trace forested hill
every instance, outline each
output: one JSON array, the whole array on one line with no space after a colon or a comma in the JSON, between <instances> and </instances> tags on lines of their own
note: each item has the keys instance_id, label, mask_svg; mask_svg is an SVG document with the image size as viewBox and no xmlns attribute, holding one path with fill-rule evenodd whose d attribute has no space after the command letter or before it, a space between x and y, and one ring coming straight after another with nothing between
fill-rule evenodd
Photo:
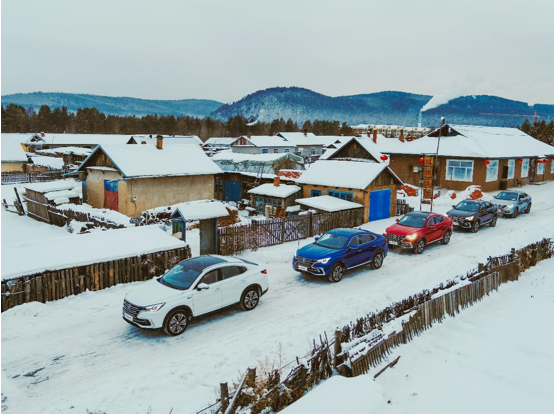
<instances>
[{"instance_id":1,"label":"forested hill","mask_svg":"<svg viewBox=\"0 0 554 415\"><path fill-rule=\"evenodd\" d=\"M124 116L133 115L140 116L152 114L196 117L204 118L224 104L213 100L194 99L172 100L154 100L126 97L117 97L83 94L61 93L35 92L31 93L5 95L0 98L3 106L10 104L22 105L25 109L30 107L38 111L42 105L47 105L52 109L66 106L69 112L75 112L80 108L95 108L106 114Z\"/></svg>"}]
</instances>

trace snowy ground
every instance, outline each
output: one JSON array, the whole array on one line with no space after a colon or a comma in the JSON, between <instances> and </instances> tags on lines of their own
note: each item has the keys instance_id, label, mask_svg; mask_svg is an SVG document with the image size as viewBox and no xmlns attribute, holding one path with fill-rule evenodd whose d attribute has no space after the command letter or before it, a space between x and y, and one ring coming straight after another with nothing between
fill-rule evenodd
<instances>
[{"instance_id":1,"label":"snowy ground","mask_svg":"<svg viewBox=\"0 0 554 415\"><path fill-rule=\"evenodd\" d=\"M520 247L554 234L554 182L541 186L528 186L522 189L533 196L533 209L530 215L522 215L516 219L501 219L496 228L482 228L478 234L456 232L448 246L434 245L418 256L405 252L391 252L380 270L372 271L365 267L349 273L338 285L313 277L304 277L291 270L290 260L297 247L312 241L305 240L245 253L244 258L267 265L271 288L256 310L246 313L235 307L198 319L183 336L173 338L140 330L128 325L121 318L121 301L133 284L121 285L95 293L87 293L46 304L29 304L17 307L2 314L2 393L7 396L5 413L46 412L82 413L86 411L129 412L147 412L168 413L172 407L174 413L192 412L213 401L220 380L235 380L240 372L268 356L274 358L281 343L285 361L305 354L314 338L360 316L463 273L492 256L507 253L513 247ZM362 227L381 233L395 218L368 223ZM445 211L453 203L445 198L438 205L438 211Z\"/></svg>"},{"instance_id":2,"label":"snowy ground","mask_svg":"<svg viewBox=\"0 0 554 415\"><path fill-rule=\"evenodd\" d=\"M411 342L394 350L389 359L401 356L399 363L391 369L387 369L375 382L372 374L351 378L333 377L314 389L300 400L284 410L283 413L553 413L554 402L552 398L554 363L554 333L550 329L554 312L554 258L543 262L521 275L519 281L502 285L498 291L453 318L447 317L442 324L437 324Z\"/></svg>"}]
</instances>

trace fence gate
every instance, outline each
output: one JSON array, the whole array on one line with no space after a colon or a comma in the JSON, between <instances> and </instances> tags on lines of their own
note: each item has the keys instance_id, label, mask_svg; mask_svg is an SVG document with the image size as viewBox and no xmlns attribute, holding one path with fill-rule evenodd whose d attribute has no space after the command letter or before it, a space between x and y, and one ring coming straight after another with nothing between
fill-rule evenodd
<instances>
[{"instance_id":1,"label":"fence gate","mask_svg":"<svg viewBox=\"0 0 554 415\"><path fill-rule=\"evenodd\" d=\"M225 200L228 201L233 201L237 202L240 201L241 195L241 185L239 181L235 181L225 180L225 185L224 189L225 195Z\"/></svg>"},{"instance_id":2,"label":"fence gate","mask_svg":"<svg viewBox=\"0 0 554 415\"><path fill-rule=\"evenodd\" d=\"M118 211L118 180L104 180L104 208L113 210Z\"/></svg>"},{"instance_id":3,"label":"fence gate","mask_svg":"<svg viewBox=\"0 0 554 415\"><path fill-rule=\"evenodd\" d=\"M391 193L391 189L384 189L370 192L369 209L369 221L379 220L381 219L388 218L390 215Z\"/></svg>"}]
</instances>

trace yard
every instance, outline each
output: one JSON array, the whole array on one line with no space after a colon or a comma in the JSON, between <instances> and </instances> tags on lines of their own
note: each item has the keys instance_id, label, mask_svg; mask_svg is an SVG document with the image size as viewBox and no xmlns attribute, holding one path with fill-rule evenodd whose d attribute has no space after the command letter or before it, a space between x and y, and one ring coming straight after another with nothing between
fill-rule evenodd
<instances>
[{"instance_id":1,"label":"yard","mask_svg":"<svg viewBox=\"0 0 554 415\"><path fill-rule=\"evenodd\" d=\"M196 320L183 336L175 338L139 330L124 322L120 314L123 297L136 283L118 286L98 292L90 292L47 304L32 303L14 308L2 314L2 377L3 413L46 413L55 412L82 413L87 411L169 413L172 408L174 413L193 412L214 401L219 381L233 381L248 367L266 359L278 359L279 349L284 363L305 354L312 340L364 314L464 273L490 256L499 255L546 237L554 237L554 220L552 199L554 181L541 186L527 186L522 189L533 196L533 212L514 219L500 219L496 228L482 228L478 234L455 232L449 245L432 245L421 256L392 250L380 270L372 271L367 266L348 273L338 285L313 277L304 277L291 270L290 261L297 247L313 241L309 239L244 253L243 258L267 265L271 288L254 311L245 314L235 307ZM380 233L395 220L391 218L365 224L361 227ZM437 212L445 212L452 203L443 195L437 205ZM3 226L6 215L16 216L2 211ZM16 217L20 222L30 219Z\"/></svg>"}]
</instances>

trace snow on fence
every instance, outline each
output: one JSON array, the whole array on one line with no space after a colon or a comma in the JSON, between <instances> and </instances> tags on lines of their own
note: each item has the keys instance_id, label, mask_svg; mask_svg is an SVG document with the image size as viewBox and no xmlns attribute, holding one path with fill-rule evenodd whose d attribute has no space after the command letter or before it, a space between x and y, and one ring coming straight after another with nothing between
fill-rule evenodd
<instances>
[{"instance_id":1,"label":"snow on fence","mask_svg":"<svg viewBox=\"0 0 554 415\"><path fill-rule=\"evenodd\" d=\"M256 250L257 248L271 246L301 239L324 233L332 229L344 227L349 228L361 225L363 221L363 213L362 208L338 212L315 214L309 213L305 215L291 216L283 218L267 220L253 220L250 224L220 228L218 234L220 251L221 255L233 255L249 249Z\"/></svg>"},{"instance_id":2,"label":"snow on fence","mask_svg":"<svg viewBox=\"0 0 554 415\"><path fill-rule=\"evenodd\" d=\"M410 341L435 323L440 322L448 315L453 316L491 293L504 283L518 280L520 273L541 261L554 256L554 239L546 239L499 257L489 257L486 264L479 264L478 268L438 286L432 290L426 290L392 305L378 312L366 315L336 331L333 339L328 340L326 333L319 337L319 342L313 341L313 346L308 354L284 365L278 369L267 370L245 389L242 382L235 384L235 391L229 395L227 383L221 384L222 399L196 413L257 413L278 412L303 396L309 389L337 372L345 377L357 376L375 370L374 378L378 376L387 368L395 365L400 357L389 362L388 356L395 347ZM288 375L281 380L284 370L292 365ZM229 406L230 397L234 405Z\"/></svg>"},{"instance_id":3,"label":"snow on fence","mask_svg":"<svg viewBox=\"0 0 554 415\"><path fill-rule=\"evenodd\" d=\"M24 183L41 182L57 180L64 179L70 176L64 171L44 171L42 172L29 172L25 173L21 172L1 172L1 183L3 184ZM74 177L77 174L73 174Z\"/></svg>"}]
</instances>

